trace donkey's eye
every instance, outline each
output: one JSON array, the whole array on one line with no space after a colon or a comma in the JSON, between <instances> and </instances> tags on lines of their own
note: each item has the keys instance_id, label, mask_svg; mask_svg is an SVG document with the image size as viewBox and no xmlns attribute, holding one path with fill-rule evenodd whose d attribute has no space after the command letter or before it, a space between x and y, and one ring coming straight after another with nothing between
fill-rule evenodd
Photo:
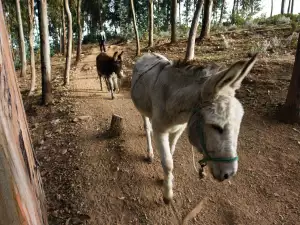
<instances>
[{"instance_id":1,"label":"donkey's eye","mask_svg":"<svg viewBox=\"0 0 300 225\"><path fill-rule=\"evenodd\" d=\"M217 125L213 124L211 125L213 129L217 131L221 134L223 133L224 129L221 127Z\"/></svg>"}]
</instances>

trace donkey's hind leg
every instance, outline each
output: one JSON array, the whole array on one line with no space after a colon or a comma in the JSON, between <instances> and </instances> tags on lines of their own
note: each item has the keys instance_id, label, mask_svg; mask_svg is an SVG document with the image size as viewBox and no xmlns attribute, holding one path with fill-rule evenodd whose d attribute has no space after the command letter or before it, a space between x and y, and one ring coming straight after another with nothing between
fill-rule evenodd
<instances>
[{"instance_id":1,"label":"donkey's hind leg","mask_svg":"<svg viewBox=\"0 0 300 225\"><path fill-rule=\"evenodd\" d=\"M144 121L144 128L146 132L147 144L147 156L146 160L150 163L153 161L154 156L151 140L152 126L149 118L144 116L142 116Z\"/></svg>"}]
</instances>

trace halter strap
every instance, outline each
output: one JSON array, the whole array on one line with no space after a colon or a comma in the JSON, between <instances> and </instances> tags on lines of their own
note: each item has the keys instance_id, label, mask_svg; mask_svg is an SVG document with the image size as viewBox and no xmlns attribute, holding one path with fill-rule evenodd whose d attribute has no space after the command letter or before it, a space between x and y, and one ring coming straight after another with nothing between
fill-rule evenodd
<instances>
[{"instance_id":1,"label":"halter strap","mask_svg":"<svg viewBox=\"0 0 300 225\"><path fill-rule=\"evenodd\" d=\"M199 164L202 166L204 166L206 165L208 161L219 162L224 162L228 163L233 162L238 160L238 156L234 157L211 157L208 153L207 149L206 148L206 143L204 135L203 118L201 114L200 115L201 120L198 120L197 127L196 125L197 131L200 137L200 141L203 152L203 159L199 160ZM194 114L196 113L200 113L198 109L196 109L195 111L194 109Z\"/></svg>"}]
</instances>

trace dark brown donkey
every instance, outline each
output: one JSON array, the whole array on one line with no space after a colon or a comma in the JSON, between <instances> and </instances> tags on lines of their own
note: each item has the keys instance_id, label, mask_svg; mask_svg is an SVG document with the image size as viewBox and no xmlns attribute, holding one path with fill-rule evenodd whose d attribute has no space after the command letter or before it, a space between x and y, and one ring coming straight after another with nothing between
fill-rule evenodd
<instances>
[{"instance_id":1,"label":"dark brown donkey","mask_svg":"<svg viewBox=\"0 0 300 225\"><path fill-rule=\"evenodd\" d=\"M116 51L113 56L113 57L110 56L105 53L101 53L97 56L96 61L97 70L100 81L101 91L103 90L101 77L103 76L108 90L109 92L110 90L112 99L114 99L114 93L115 91L119 92L118 81L118 79L120 79L124 77L123 72L123 50L119 55Z\"/></svg>"}]
</instances>

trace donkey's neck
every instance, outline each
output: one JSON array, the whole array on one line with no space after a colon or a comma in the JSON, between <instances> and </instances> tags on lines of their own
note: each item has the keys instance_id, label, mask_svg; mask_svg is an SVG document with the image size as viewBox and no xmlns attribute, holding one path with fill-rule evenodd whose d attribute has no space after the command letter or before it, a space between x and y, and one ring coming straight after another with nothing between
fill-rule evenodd
<instances>
[{"instance_id":1,"label":"donkey's neck","mask_svg":"<svg viewBox=\"0 0 300 225\"><path fill-rule=\"evenodd\" d=\"M187 119L193 111L197 108L201 107L202 102L202 96L201 94L205 81L211 76L207 73L203 72L203 70L199 71L186 71L179 71L184 74L179 75L178 73L174 73L173 78L174 82L171 86L175 87L171 89L171 93L169 93L169 97L167 101L167 106L166 110L174 115L175 114L186 114Z\"/></svg>"}]
</instances>

